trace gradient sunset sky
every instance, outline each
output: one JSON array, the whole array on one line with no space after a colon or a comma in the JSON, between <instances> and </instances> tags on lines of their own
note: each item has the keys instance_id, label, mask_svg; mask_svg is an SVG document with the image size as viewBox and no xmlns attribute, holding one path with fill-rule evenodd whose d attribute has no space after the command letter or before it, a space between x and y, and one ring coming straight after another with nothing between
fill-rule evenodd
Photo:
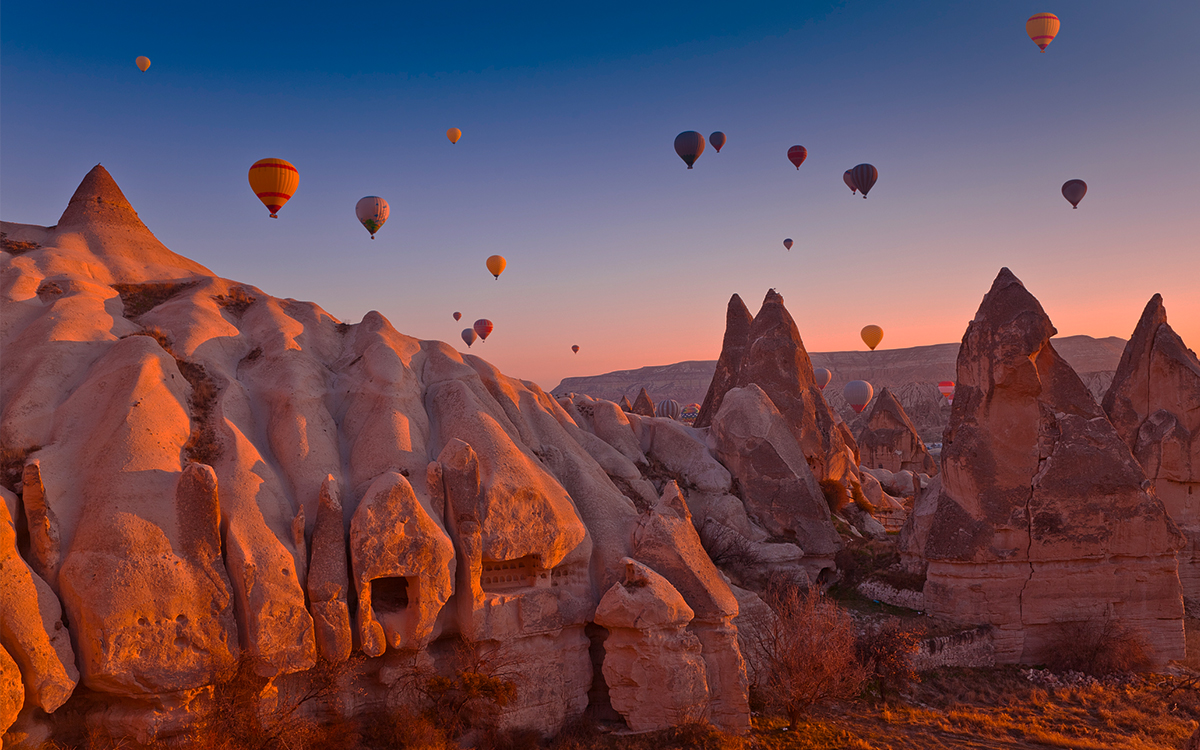
<instances>
[{"instance_id":1,"label":"gradient sunset sky","mask_svg":"<svg viewBox=\"0 0 1200 750\"><path fill-rule=\"evenodd\" d=\"M810 351L863 349L858 330L871 323L885 328L883 349L957 341L1000 267L1008 265L1042 303L1062 335L1129 336L1150 295L1162 292L1171 324L1194 350L1200 339L1200 2L1065 2L501 3L52 3L9 0L0 12L0 200L5 221L54 225L83 174L99 161L110 171L150 229L171 249L276 296L312 300L346 323L378 309L403 333L461 344L459 330L481 316L496 322L492 337L471 349L510 374L553 388L563 377L718 356L728 297L737 291L755 312L769 286L782 293ZM264 156L287 159L300 170L299 190L274 221L248 188L247 169ZM673 137L683 130L725 131L729 141L720 154L709 147L690 172L672 150ZM373 242L354 218L354 202L367 194L388 199L392 216ZM1025 20L1038 11L1058 14L1063 28L1043 55L1025 34ZM867 201L849 194L842 172L865 161L881 174ZM1077 211L1061 197L1060 186L1075 177L1090 185ZM492 253L506 255L509 267L498 282L483 267ZM810 157L798 172L785 158L791 144L806 145ZM133 65L138 54L153 60L146 74ZM455 146L444 135L452 126L464 132Z\"/></svg>"}]
</instances>

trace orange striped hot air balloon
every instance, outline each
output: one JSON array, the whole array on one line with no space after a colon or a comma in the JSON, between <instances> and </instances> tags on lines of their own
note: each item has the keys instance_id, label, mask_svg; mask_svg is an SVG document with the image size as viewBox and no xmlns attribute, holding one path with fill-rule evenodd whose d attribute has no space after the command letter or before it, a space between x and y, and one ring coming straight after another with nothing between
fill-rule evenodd
<instances>
[{"instance_id":1,"label":"orange striped hot air balloon","mask_svg":"<svg viewBox=\"0 0 1200 750\"><path fill-rule=\"evenodd\" d=\"M1028 19L1026 26L1027 33L1031 39L1044 53L1047 47L1054 39L1060 29L1060 20L1056 15L1048 13L1038 13Z\"/></svg>"},{"instance_id":2,"label":"orange striped hot air balloon","mask_svg":"<svg viewBox=\"0 0 1200 750\"><path fill-rule=\"evenodd\" d=\"M252 189L270 212L270 218L278 218L277 213L292 196L298 186L298 170L290 163L281 159L269 158L256 161L249 170L249 182Z\"/></svg>"}]
</instances>

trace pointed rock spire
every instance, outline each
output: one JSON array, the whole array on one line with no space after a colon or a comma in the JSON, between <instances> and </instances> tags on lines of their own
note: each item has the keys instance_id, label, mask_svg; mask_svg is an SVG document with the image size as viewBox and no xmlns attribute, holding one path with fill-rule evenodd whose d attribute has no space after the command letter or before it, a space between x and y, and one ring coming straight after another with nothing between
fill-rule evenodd
<instances>
[{"instance_id":1,"label":"pointed rock spire","mask_svg":"<svg viewBox=\"0 0 1200 750\"><path fill-rule=\"evenodd\" d=\"M655 406L648 393L647 389L643 387L632 405L632 413L644 416L651 417L655 417Z\"/></svg>"},{"instance_id":2,"label":"pointed rock spire","mask_svg":"<svg viewBox=\"0 0 1200 750\"><path fill-rule=\"evenodd\" d=\"M99 225L113 225L133 227L148 230L107 170L98 163L85 177L76 190L57 225L59 230L80 228Z\"/></svg>"},{"instance_id":3,"label":"pointed rock spire","mask_svg":"<svg viewBox=\"0 0 1200 750\"><path fill-rule=\"evenodd\" d=\"M728 304L725 330L722 347L715 373L694 424L698 428L708 427L719 408L726 393L735 386L743 357L750 345L749 334L754 319L738 294L734 294Z\"/></svg>"},{"instance_id":4,"label":"pointed rock spire","mask_svg":"<svg viewBox=\"0 0 1200 750\"><path fill-rule=\"evenodd\" d=\"M888 387L884 387L878 395L862 429L856 438L862 465L873 469L882 468L894 472L907 470L932 476L937 473L937 465L921 440L913 424L900 403Z\"/></svg>"}]
</instances>

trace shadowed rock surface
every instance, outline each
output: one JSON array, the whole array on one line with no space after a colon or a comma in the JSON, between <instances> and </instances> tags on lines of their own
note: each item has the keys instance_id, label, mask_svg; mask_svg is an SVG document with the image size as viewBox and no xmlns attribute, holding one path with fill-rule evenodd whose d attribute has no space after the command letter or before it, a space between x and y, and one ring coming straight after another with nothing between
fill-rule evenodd
<instances>
[{"instance_id":1,"label":"shadowed rock surface","mask_svg":"<svg viewBox=\"0 0 1200 750\"><path fill-rule=\"evenodd\" d=\"M885 469L891 472L908 471L934 476L938 471L936 463L929 453L903 408L890 390L885 387L878 393L863 428L855 435L861 464L876 469Z\"/></svg>"}]
</instances>

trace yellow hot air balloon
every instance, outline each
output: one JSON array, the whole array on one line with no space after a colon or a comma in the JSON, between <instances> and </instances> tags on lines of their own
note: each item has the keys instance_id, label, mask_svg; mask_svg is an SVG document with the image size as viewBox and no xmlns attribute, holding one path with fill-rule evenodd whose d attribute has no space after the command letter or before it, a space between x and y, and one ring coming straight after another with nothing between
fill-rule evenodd
<instances>
[{"instance_id":1,"label":"yellow hot air balloon","mask_svg":"<svg viewBox=\"0 0 1200 750\"><path fill-rule=\"evenodd\" d=\"M150 58L143 56L138 56L135 60L137 67L143 72L147 71L151 64Z\"/></svg>"},{"instance_id":2,"label":"yellow hot air balloon","mask_svg":"<svg viewBox=\"0 0 1200 750\"><path fill-rule=\"evenodd\" d=\"M1046 48L1054 39L1060 29L1060 20L1056 15L1048 13L1038 13L1028 19L1026 25L1027 33L1031 39L1044 53Z\"/></svg>"},{"instance_id":3,"label":"yellow hot air balloon","mask_svg":"<svg viewBox=\"0 0 1200 750\"><path fill-rule=\"evenodd\" d=\"M452 144L457 142L461 137L462 133L460 129L456 128L450 128L446 134L448 138Z\"/></svg>"},{"instance_id":4,"label":"yellow hot air balloon","mask_svg":"<svg viewBox=\"0 0 1200 750\"><path fill-rule=\"evenodd\" d=\"M874 350L882 340L884 334L883 329L876 325L868 325L861 330L861 337L871 350Z\"/></svg>"},{"instance_id":5,"label":"yellow hot air balloon","mask_svg":"<svg viewBox=\"0 0 1200 750\"><path fill-rule=\"evenodd\" d=\"M298 186L298 170L290 163L281 159L269 158L256 161L249 170L249 179L250 185L257 196L269 210L271 218L278 218L277 213L292 196Z\"/></svg>"},{"instance_id":6,"label":"yellow hot air balloon","mask_svg":"<svg viewBox=\"0 0 1200 750\"><path fill-rule=\"evenodd\" d=\"M506 266L506 260L503 256L497 255L493 255L488 258L486 262L487 269L498 279L499 275L503 272Z\"/></svg>"}]
</instances>

